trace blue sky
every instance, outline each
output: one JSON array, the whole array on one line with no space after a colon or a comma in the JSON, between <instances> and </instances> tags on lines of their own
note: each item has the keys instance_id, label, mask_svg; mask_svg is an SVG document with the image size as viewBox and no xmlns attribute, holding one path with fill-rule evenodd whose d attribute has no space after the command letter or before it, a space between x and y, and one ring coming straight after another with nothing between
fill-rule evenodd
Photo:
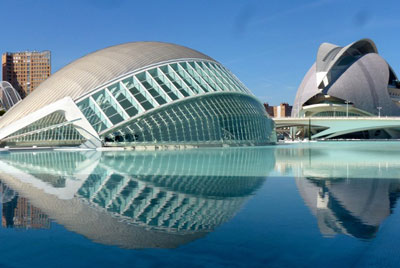
<instances>
[{"instance_id":1,"label":"blue sky","mask_svg":"<svg viewBox=\"0 0 400 268\"><path fill-rule=\"evenodd\" d=\"M154 1L110 0L0 0L0 15L2 23L2 37L0 43L0 53L27 50L52 50L53 73L68 63L90 52L112 45L134 41L161 41L181 44L200 51L216 59L228 68L263 101L275 105L286 101L292 105L297 88L306 72L315 60L318 47L322 42L328 42L343 46L349 43L365 37L373 39L377 45L379 52L389 63L396 72L400 75L400 36L398 32L400 25L400 0L353 0L268 1L242 0L186 1L182 0Z\"/></svg>"}]
</instances>

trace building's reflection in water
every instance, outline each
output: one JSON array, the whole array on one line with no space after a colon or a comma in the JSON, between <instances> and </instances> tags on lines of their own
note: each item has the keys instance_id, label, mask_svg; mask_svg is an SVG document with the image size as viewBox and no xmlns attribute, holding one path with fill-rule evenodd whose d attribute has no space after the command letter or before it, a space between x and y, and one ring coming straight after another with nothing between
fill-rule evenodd
<instances>
[{"instance_id":1,"label":"building's reflection in water","mask_svg":"<svg viewBox=\"0 0 400 268\"><path fill-rule=\"evenodd\" d=\"M376 234L380 225L390 214L400 194L400 183L398 180L384 179L342 179L300 178L296 178L297 187L306 204L317 219L319 228L322 234L329 236L337 234L345 234L364 239L373 238Z\"/></svg>"},{"instance_id":2,"label":"building's reflection in water","mask_svg":"<svg viewBox=\"0 0 400 268\"><path fill-rule=\"evenodd\" d=\"M333 150L326 150L323 144L316 146L292 147L288 146L263 148L243 148L204 150L144 152L97 152L93 151L79 152L17 152L0 155L0 187L2 195L2 223L4 227L25 228L50 228L52 219L71 230L99 243L129 248L176 247L202 237L233 217L260 186L273 168L294 177L299 193L317 220L320 231L323 235L345 234L362 239L369 239L376 235L381 224L392 212L400 193L400 182L397 178L400 170L400 164L391 150L384 154L362 145L352 146L338 146Z\"/></svg>"},{"instance_id":3,"label":"building's reflection in water","mask_svg":"<svg viewBox=\"0 0 400 268\"><path fill-rule=\"evenodd\" d=\"M317 220L320 231L323 235L330 236L337 234L344 234L363 239L373 238L377 233L380 225L391 213L400 195L400 180L396 179L400 170L400 164L391 151L383 154L375 147L362 143L351 146L343 144L327 151L324 144L292 148L280 148L276 150L276 168L282 172L290 173L294 175L299 193Z\"/></svg>"},{"instance_id":4,"label":"building's reflection in water","mask_svg":"<svg viewBox=\"0 0 400 268\"><path fill-rule=\"evenodd\" d=\"M246 201L263 183L270 170L274 167L274 148L235 148L219 150L165 151L136 153L126 152L19 152L2 155L0 159L0 179L11 189L18 192L19 196L5 203L8 212L4 214L8 227L26 224L18 218L16 211L30 211L30 227L49 227L47 216L68 229L83 235L96 242L130 248L167 247L175 247L201 237L232 218ZM12 210L14 214L8 215Z\"/></svg>"},{"instance_id":5,"label":"building's reflection in water","mask_svg":"<svg viewBox=\"0 0 400 268\"><path fill-rule=\"evenodd\" d=\"M3 183L0 182L0 189L2 208L2 227L9 228L36 229L43 229L41 228L50 229L50 219L39 209L30 204L29 200L23 197L19 197L16 192Z\"/></svg>"}]
</instances>

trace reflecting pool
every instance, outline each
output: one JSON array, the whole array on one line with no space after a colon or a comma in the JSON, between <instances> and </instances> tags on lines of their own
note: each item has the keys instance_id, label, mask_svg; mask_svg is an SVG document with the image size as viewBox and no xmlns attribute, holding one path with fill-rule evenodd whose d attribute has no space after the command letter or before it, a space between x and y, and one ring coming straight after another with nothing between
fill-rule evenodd
<instances>
[{"instance_id":1,"label":"reflecting pool","mask_svg":"<svg viewBox=\"0 0 400 268\"><path fill-rule=\"evenodd\" d=\"M15 267L48 265L61 267L132 266L216 267L349 266L353 267L380 266L396 267L400 264L397 243L400 237L400 209L398 203L400 195L400 142L321 142L259 147L201 149L181 151L159 151L143 152L121 151L72 151L66 150L44 151L17 151L0 153L0 188L2 227L0 231L1 266Z\"/></svg>"}]
</instances>

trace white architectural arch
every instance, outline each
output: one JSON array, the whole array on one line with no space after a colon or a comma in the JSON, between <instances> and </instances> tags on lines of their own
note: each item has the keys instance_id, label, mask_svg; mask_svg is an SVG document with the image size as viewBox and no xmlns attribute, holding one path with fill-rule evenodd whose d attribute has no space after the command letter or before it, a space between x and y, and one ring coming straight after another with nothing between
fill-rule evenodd
<instances>
[{"instance_id":1,"label":"white architectural arch","mask_svg":"<svg viewBox=\"0 0 400 268\"><path fill-rule=\"evenodd\" d=\"M68 125L72 125L77 131L86 141L82 146L85 147L95 148L101 146L101 142L97 133L86 119L70 97L65 97L30 114L1 129L0 130L0 139L5 141L9 140L22 141L27 137L40 134L44 132L58 128L62 128ZM42 125L38 128L33 128L29 129L29 126L55 113L58 113L66 120L57 122L51 122L51 124L46 125Z\"/></svg>"},{"instance_id":2,"label":"white architectural arch","mask_svg":"<svg viewBox=\"0 0 400 268\"><path fill-rule=\"evenodd\" d=\"M0 84L0 101L2 106L6 111L8 110L20 101L21 101L21 97L18 93L9 82L5 81L1 81Z\"/></svg>"}]
</instances>

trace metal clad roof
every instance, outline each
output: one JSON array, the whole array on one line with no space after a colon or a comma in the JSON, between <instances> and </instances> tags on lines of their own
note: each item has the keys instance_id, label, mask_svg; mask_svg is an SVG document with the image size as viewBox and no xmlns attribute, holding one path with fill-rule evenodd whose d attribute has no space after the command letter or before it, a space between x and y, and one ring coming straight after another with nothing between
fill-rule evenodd
<instances>
[{"instance_id":1,"label":"metal clad roof","mask_svg":"<svg viewBox=\"0 0 400 268\"><path fill-rule=\"evenodd\" d=\"M316 63L314 63L305 76L302 81L298 89L293 106L292 112L291 116L295 117L299 116L299 113L302 107L306 101L320 92L317 86L316 79Z\"/></svg>"},{"instance_id":2,"label":"metal clad roof","mask_svg":"<svg viewBox=\"0 0 400 268\"><path fill-rule=\"evenodd\" d=\"M399 116L400 112L396 104L395 105L388 94L387 85L389 74L388 66L385 60L377 54L371 53L362 57L348 68L332 85L328 90L328 95L350 101L358 108L373 114L377 114L377 107L382 107L382 114L390 116Z\"/></svg>"},{"instance_id":3,"label":"metal clad roof","mask_svg":"<svg viewBox=\"0 0 400 268\"><path fill-rule=\"evenodd\" d=\"M343 47L339 47L329 43L324 43L320 45L317 55L317 60L304 77L298 89L295 99L292 112L292 116L298 116L302 106L312 97L321 92L318 88L323 78L327 76L331 70L350 49L357 49L361 55L365 55L359 61L359 63L365 63L370 68L375 70L369 76L373 76L375 85L366 82L365 78L367 71L349 67L352 71L347 70L337 81L330 81L327 87L329 91L329 95L347 100L352 100L353 103L359 103L360 107L369 112L376 113L376 105L371 103L371 100L377 102L377 97L372 97L372 99L365 99L366 95L361 90L367 88L371 91L380 90L379 95L380 99L384 104L387 114L396 114L394 106L388 95L384 97L382 96L387 93L387 73L381 74L387 71L387 63L381 65L383 59L378 55L378 51L374 42L369 39L362 39ZM361 94L362 98L354 96L348 97L352 94ZM353 88L344 88L345 85L352 85L355 83ZM317 77L321 72L324 76ZM346 75L351 72L354 75ZM367 103L372 107L366 107ZM376 62L370 61L375 58ZM377 65L380 68L376 69ZM363 104L360 103L363 99Z\"/></svg>"},{"instance_id":4,"label":"metal clad roof","mask_svg":"<svg viewBox=\"0 0 400 268\"><path fill-rule=\"evenodd\" d=\"M317 72L324 71L325 71L327 58L328 54L329 54L336 49L339 48L338 46L333 44L327 43L322 43L319 48L318 50L316 64L316 68Z\"/></svg>"}]
</instances>

